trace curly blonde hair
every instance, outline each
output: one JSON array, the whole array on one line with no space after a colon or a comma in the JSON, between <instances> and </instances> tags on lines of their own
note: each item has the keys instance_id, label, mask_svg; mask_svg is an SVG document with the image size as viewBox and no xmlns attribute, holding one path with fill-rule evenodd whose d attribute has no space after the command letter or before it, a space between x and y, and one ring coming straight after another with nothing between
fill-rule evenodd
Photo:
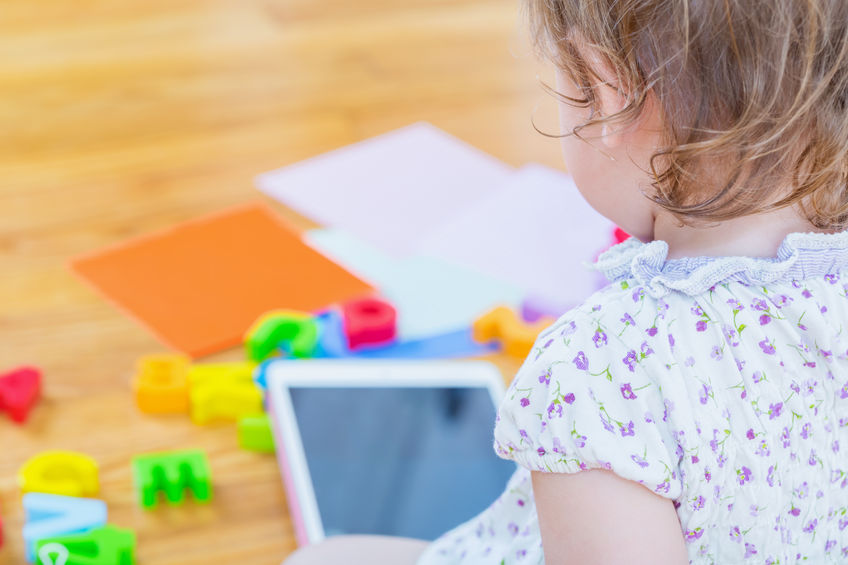
<instances>
[{"instance_id":1,"label":"curly blonde hair","mask_svg":"<svg viewBox=\"0 0 848 565\"><path fill-rule=\"evenodd\" d=\"M581 87L582 98L559 97L568 103L597 111L596 87L605 82L581 53L587 46L615 76L618 88L627 94L627 104L618 112L603 117L592 112L586 121L564 135L577 135L587 126L605 123L635 123L652 96L663 119L662 144L650 159L654 201L686 224L719 221L798 204L811 223L822 230L848 229L848 0L525 0L536 51L552 62Z\"/></svg>"}]
</instances>

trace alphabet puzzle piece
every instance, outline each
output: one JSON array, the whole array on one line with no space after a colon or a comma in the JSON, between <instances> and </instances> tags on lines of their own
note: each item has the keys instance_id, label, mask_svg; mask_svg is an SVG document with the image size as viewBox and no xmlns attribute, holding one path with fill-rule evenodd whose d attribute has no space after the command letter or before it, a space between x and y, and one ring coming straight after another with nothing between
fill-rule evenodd
<instances>
[{"instance_id":1,"label":"alphabet puzzle piece","mask_svg":"<svg viewBox=\"0 0 848 565\"><path fill-rule=\"evenodd\" d=\"M36 547L36 565L134 565L135 558L136 537L134 531L118 528L110 524L84 533L55 537L46 538L37 542Z\"/></svg>"},{"instance_id":2,"label":"alphabet puzzle piece","mask_svg":"<svg viewBox=\"0 0 848 565\"><path fill-rule=\"evenodd\" d=\"M154 508L157 504L158 494L163 492L168 503L179 504L183 502L185 490L190 490L196 502L206 503L212 499L211 473L206 455L202 450L187 450L183 451L158 453L135 456L132 461L134 483L140 504L146 509Z\"/></svg>"},{"instance_id":3,"label":"alphabet puzzle piece","mask_svg":"<svg viewBox=\"0 0 848 565\"><path fill-rule=\"evenodd\" d=\"M274 440L270 422L268 415L265 414L260 416L243 418L238 422L238 431L239 443L242 448L251 451L266 453L273 453L275 450Z\"/></svg>"},{"instance_id":4,"label":"alphabet puzzle piece","mask_svg":"<svg viewBox=\"0 0 848 565\"><path fill-rule=\"evenodd\" d=\"M267 358L276 350L281 349L293 357L298 358L308 358L313 356L318 342L318 324L310 314L295 311L279 310L267 313L260 317L248 331L245 337L245 347L248 358L253 361L259 362Z\"/></svg>"},{"instance_id":5,"label":"alphabet puzzle piece","mask_svg":"<svg viewBox=\"0 0 848 565\"><path fill-rule=\"evenodd\" d=\"M89 497L96 496L99 491L98 466L95 460L83 454L70 451L45 451L29 459L21 468L18 475L19 482L22 492L37 492L76 497Z\"/></svg>"},{"instance_id":6,"label":"alphabet puzzle piece","mask_svg":"<svg viewBox=\"0 0 848 565\"><path fill-rule=\"evenodd\" d=\"M133 388L137 405L142 412L159 414L178 413L187 413L189 408L188 373L191 361L186 356L174 354L160 354L142 357L137 363L137 372L133 381Z\"/></svg>"},{"instance_id":7,"label":"alphabet puzzle piece","mask_svg":"<svg viewBox=\"0 0 848 565\"><path fill-rule=\"evenodd\" d=\"M30 411L40 396L42 376L41 372L38 368L25 366L0 375L0 410L5 410L10 416L12 420L18 423L24 423Z\"/></svg>"},{"instance_id":8,"label":"alphabet puzzle piece","mask_svg":"<svg viewBox=\"0 0 848 565\"><path fill-rule=\"evenodd\" d=\"M505 353L518 358L524 358L529 354L539 333L553 322L553 318L544 317L531 324L522 321L514 311L505 306L500 306L479 317L472 326L473 336L476 341L484 343L494 340L500 341Z\"/></svg>"},{"instance_id":9,"label":"alphabet puzzle piece","mask_svg":"<svg viewBox=\"0 0 848 565\"><path fill-rule=\"evenodd\" d=\"M351 350L355 350L363 346L387 344L396 338L396 324L397 316L395 308L387 302L378 298L364 298L343 303L342 310L345 332L347 336L347 345Z\"/></svg>"},{"instance_id":10,"label":"alphabet puzzle piece","mask_svg":"<svg viewBox=\"0 0 848 565\"><path fill-rule=\"evenodd\" d=\"M263 413L263 394L254 382L253 375L255 364L247 362L242 363L196 364L189 369L190 403L191 416L194 423L201 425L216 421L235 421L247 416L259 415Z\"/></svg>"},{"instance_id":11,"label":"alphabet puzzle piece","mask_svg":"<svg viewBox=\"0 0 848 565\"><path fill-rule=\"evenodd\" d=\"M28 493L23 496L23 504L25 515L25 521L23 532L27 561L34 561L37 541L45 538L84 532L106 525L107 508L105 503L100 500L41 493Z\"/></svg>"}]
</instances>

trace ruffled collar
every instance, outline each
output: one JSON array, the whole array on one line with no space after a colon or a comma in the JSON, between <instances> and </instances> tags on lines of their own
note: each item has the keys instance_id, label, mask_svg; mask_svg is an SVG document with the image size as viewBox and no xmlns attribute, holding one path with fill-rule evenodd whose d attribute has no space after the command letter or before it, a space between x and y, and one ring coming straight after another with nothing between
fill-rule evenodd
<instances>
[{"instance_id":1,"label":"ruffled collar","mask_svg":"<svg viewBox=\"0 0 848 565\"><path fill-rule=\"evenodd\" d=\"M695 296L718 284L734 281L750 285L759 285L794 281L838 272L848 265L848 231L830 234L820 233L791 233L786 236L778 249L776 257L723 256L719 257L701 256L667 260L668 244L660 239L644 244L633 237L612 247L600 255L592 267L601 272L612 282L633 278L657 299L673 291Z\"/></svg>"}]
</instances>

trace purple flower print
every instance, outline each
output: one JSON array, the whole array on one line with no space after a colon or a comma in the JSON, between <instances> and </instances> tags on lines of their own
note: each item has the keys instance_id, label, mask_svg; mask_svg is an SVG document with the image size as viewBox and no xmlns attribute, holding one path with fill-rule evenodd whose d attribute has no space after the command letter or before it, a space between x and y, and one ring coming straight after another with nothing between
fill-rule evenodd
<instances>
[{"instance_id":1,"label":"purple flower print","mask_svg":"<svg viewBox=\"0 0 848 565\"><path fill-rule=\"evenodd\" d=\"M844 399L848 398L848 382L846 382L843 386L840 391L840 399Z\"/></svg>"},{"instance_id":2,"label":"purple flower print","mask_svg":"<svg viewBox=\"0 0 848 565\"><path fill-rule=\"evenodd\" d=\"M726 455L722 453L718 455L717 461L718 467L721 468L725 465L728 459Z\"/></svg>"},{"instance_id":3,"label":"purple flower print","mask_svg":"<svg viewBox=\"0 0 848 565\"><path fill-rule=\"evenodd\" d=\"M832 444L831 448L834 454L837 454L839 451L840 445L839 447L839 442L838 440L834 440Z\"/></svg>"},{"instance_id":4,"label":"purple flower print","mask_svg":"<svg viewBox=\"0 0 848 565\"><path fill-rule=\"evenodd\" d=\"M540 375L538 379L539 383L544 384L547 386L550 384L551 375L550 371L549 371L545 373L541 375Z\"/></svg>"},{"instance_id":5,"label":"purple flower print","mask_svg":"<svg viewBox=\"0 0 848 565\"><path fill-rule=\"evenodd\" d=\"M698 332L702 332L706 330L707 328L707 322L704 320L700 320L696 322L695 327Z\"/></svg>"},{"instance_id":6,"label":"purple flower print","mask_svg":"<svg viewBox=\"0 0 848 565\"><path fill-rule=\"evenodd\" d=\"M730 530L730 532L729 536L731 540L737 543L741 543L742 536L740 530L740 529L737 525Z\"/></svg>"},{"instance_id":7,"label":"purple flower print","mask_svg":"<svg viewBox=\"0 0 848 565\"><path fill-rule=\"evenodd\" d=\"M804 396L808 396L812 394L816 391L816 387L819 383L813 379L809 379L804 382L805 389L803 393ZM813 363L813 368L815 365Z\"/></svg>"},{"instance_id":8,"label":"purple flower print","mask_svg":"<svg viewBox=\"0 0 848 565\"><path fill-rule=\"evenodd\" d=\"M560 333L561 336L568 336L574 333L577 329L575 321L571 321L568 325L563 328L563 329Z\"/></svg>"},{"instance_id":9,"label":"purple flower print","mask_svg":"<svg viewBox=\"0 0 848 565\"><path fill-rule=\"evenodd\" d=\"M759 318L759 323L761 326L766 325L771 322L771 316L767 314L762 314Z\"/></svg>"},{"instance_id":10,"label":"purple flower print","mask_svg":"<svg viewBox=\"0 0 848 565\"><path fill-rule=\"evenodd\" d=\"M800 393L800 387L797 382L793 381L792 382L790 385L790 389L794 391L796 393Z\"/></svg>"},{"instance_id":11,"label":"purple flower print","mask_svg":"<svg viewBox=\"0 0 848 565\"><path fill-rule=\"evenodd\" d=\"M723 355L721 348L717 346L713 346L712 350L711 351L711 357L717 361L722 359Z\"/></svg>"},{"instance_id":12,"label":"purple flower print","mask_svg":"<svg viewBox=\"0 0 848 565\"><path fill-rule=\"evenodd\" d=\"M805 423L802 427L800 434L803 439L807 439L810 437L812 430L812 425L809 423Z\"/></svg>"},{"instance_id":13,"label":"purple flower print","mask_svg":"<svg viewBox=\"0 0 848 565\"><path fill-rule=\"evenodd\" d=\"M739 484L743 485L750 480L751 476L751 470L744 465L741 469L737 469L737 476Z\"/></svg>"},{"instance_id":14,"label":"purple flower print","mask_svg":"<svg viewBox=\"0 0 848 565\"><path fill-rule=\"evenodd\" d=\"M782 401L777 403L773 403L769 405L769 419L771 420L776 418L780 416L781 411L783 407Z\"/></svg>"},{"instance_id":15,"label":"purple flower print","mask_svg":"<svg viewBox=\"0 0 848 565\"><path fill-rule=\"evenodd\" d=\"M793 506L788 513L793 516L796 517L800 515L800 508L797 508Z\"/></svg>"},{"instance_id":16,"label":"purple flower print","mask_svg":"<svg viewBox=\"0 0 848 565\"><path fill-rule=\"evenodd\" d=\"M654 353L654 350L649 346L647 342L643 342L641 345L641 352L642 358L645 358Z\"/></svg>"},{"instance_id":17,"label":"purple flower print","mask_svg":"<svg viewBox=\"0 0 848 565\"><path fill-rule=\"evenodd\" d=\"M787 304L789 302L793 301L793 298L789 297L785 295L779 295L774 301L774 303L777 308L781 308Z\"/></svg>"},{"instance_id":18,"label":"purple flower print","mask_svg":"<svg viewBox=\"0 0 848 565\"><path fill-rule=\"evenodd\" d=\"M707 404L711 391L710 387L704 384L701 389L699 401L703 405Z\"/></svg>"},{"instance_id":19,"label":"purple flower print","mask_svg":"<svg viewBox=\"0 0 848 565\"><path fill-rule=\"evenodd\" d=\"M649 464L645 459L635 454L631 455L631 459L638 465L643 468L647 467L650 465Z\"/></svg>"},{"instance_id":20,"label":"purple flower print","mask_svg":"<svg viewBox=\"0 0 848 565\"><path fill-rule=\"evenodd\" d=\"M695 360L691 355L684 360L684 366L689 367L693 366L695 364Z\"/></svg>"},{"instance_id":21,"label":"purple flower print","mask_svg":"<svg viewBox=\"0 0 848 565\"><path fill-rule=\"evenodd\" d=\"M830 284L835 284L838 282L839 278L838 274L827 274L824 276L824 280L828 282Z\"/></svg>"},{"instance_id":22,"label":"purple flower print","mask_svg":"<svg viewBox=\"0 0 848 565\"><path fill-rule=\"evenodd\" d=\"M765 354L772 355L776 352L774 347L767 338L765 338L759 342L759 345Z\"/></svg>"},{"instance_id":23,"label":"purple flower print","mask_svg":"<svg viewBox=\"0 0 848 565\"><path fill-rule=\"evenodd\" d=\"M630 350L627 354L622 360L622 361L628 368L631 372L635 372L635 366L638 361L637 356L635 350Z\"/></svg>"},{"instance_id":24,"label":"purple flower print","mask_svg":"<svg viewBox=\"0 0 848 565\"><path fill-rule=\"evenodd\" d=\"M836 540L828 540L826 543L825 550L826 552L830 552L837 543Z\"/></svg>"},{"instance_id":25,"label":"purple flower print","mask_svg":"<svg viewBox=\"0 0 848 565\"><path fill-rule=\"evenodd\" d=\"M670 489L670 483L668 479L667 479L661 483L655 488L655 492L659 493L663 492L664 493L668 493Z\"/></svg>"},{"instance_id":26,"label":"purple flower print","mask_svg":"<svg viewBox=\"0 0 848 565\"><path fill-rule=\"evenodd\" d=\"M520 560L526 557L527 551L526 549L516 550L516 558Z\"/></svg>"},{"instance_id":27,"label":"purple flower print","mask_svg":"<svg viewBox=\"0 0 848 565\"><path fill-rule=\"evenodd\" d=\"M547 413L548 419L552 418L554 413L556 413L556 416L561 418L563 413L562 409L562 405L558 402L551 402L547 409Z\"/></svg>"},{"instance_id":28,"label":"purple flower print","mask_svg":"<svg viewBox=\"0 0 848 565\"><path fill-rule=\"evenodd\" d=\"M752 428L749 428L747 431L746 436L749 440L753 440L756 437L754 432Z\"/></svg>"},{"instance_id":29,"label":"purple flower print","mask_svg":"<svg viewBox=\"0 0 848 565\"><path fill-rule=\"evenodd\" d=\"M709 469L706 469L704 473L704 477L707 482L710 482L711 480L711 473Z\"/></svg>"},{"instance_id":30,"label":"purple flower print","mask_svg":"<svg viewBox=\"0 0 848 565\"><path fill-rule=\"evenodd\" d=\"M620 433L622 437L631 436L635 436L634 427L634 423L632 420L626 425L619 424Z\"/></svg>"},{"instance_id":31,"label":"purple flower print","mask_svg":"<svg viewBox=\"0 0 848 565\"><path fill-rule=\"evenodd\" d=\"M752 375L752 379L754 383L758 383L762 381L763 379L763 375L761 371L755 371Z\"/></svg>"},{"instance_id":32,"label":"purple flower print","mask_svg":"<svg viewBox=\"0 0 848 565\"><path fill-rule=\"evenodd\" d=\"M692 307L691 306L690 310L695 317L700 317L704 315L704 313L702 309L699 305L696 305Z\"/></svg>"},{"instance_id":33,"label":"purple flower print","mask_svg":"<svg viewBox=\"0 0 848 565\"><path fill-rule=\"evenodd\" d=\"M806 298L810 299L812 295L811 293L808 289L804 289L801 294Z\"/></svg>"},{"instance_id":34,"label":"purple flower print","mask_svg":"<svg viewBox=\"0 0 848 565\"><path fill-rule=\"evenodd\" d=\"M564 402L570 405L574 403L575 399L575 397L574 393L569 393L565 395L564 394L562 398Z\"/></svg>"},{"instance_id":35,"label":"purple flower print","mask_svg":"<svg viewBox=\"0 0 848 565\"><path fill-rule=\"evenodd\" d=\"M578 370L587 371L588 369L588 361L584 352L580 350L573 360L574 363Z\"/></svg>"},{"instance_id":36,"label":"purple flower print","mask_svg":"<svg viewBox=\"0 0 848 565\"><path fill-rule=\"evenodd\" d=\"M693 530L686 530L684 535L687 542L692 542L698 539L703 535L704 531L702 528L698 527Z\"/></svg>"},{"instance_id":37,"label":"purple flower print","mask_svg":"<svg viewBox=\"0 0 848 565\"><path fill-rule=\"evenodd\" d=\"M530 402L529 398L525 397L523 397L520 399L520 403L521 407L525 407L529 406Z\"/></svg>"},{"instance_id":38,"label":"purple flower print","mask_svg":"<svg viewBox=\"0 0 848 565\"><path fill-rule=\"evenodd\" d=\"M599 415L603 426L608 432L615 433L615 429L613 425L608 421L603 413L600 413Z\"/></svg>"},{"instance_id":39,"label":"purple flower print","mask_svg":"<svg viewBox=\"0 0 848 565\"><path fill-rule=\"evenodd\" d=\"M759 311L764 311L768 310L768 306L765 300L759 298L755 298L751 304L752 309Z\"/></svg>"},{"instance_id":40,"label":"purple flower print","mask_svg":"<svg viewBox=\"0 0 848 565\"><path fill-rule=\"evenodd\" d=\"M647 329L646 332L650 337L654 337L658 332L658 330L656 326Z\"/></svg>"},{"instance_id":41,"label":"purple flower print","mask_svg":"<svg viewBox=\"0 0 848 565\"><path fill-rule=\"evenodd\" d=\"M512 522L508 524L507 529L510 535L514 537L518 535L519 529L518 525L513 522Z\"/></svg>"},{"instance_id":42,"label":"purple flower print","mask_svg":"<svg viewBox=\"0 0 848 565\"><path fill-rule=\"evenodd\" d=\"M546 453L546 449L545 451L544 447L539 447L537 450L537 452L539 456L544 456Z\"/></svg>"},{"instance_id":43,"label":"purple flower print","mask_svg":"<svg viewBox=\"0 0 848 565\"><path fill-rule=\"evenodd\" d=\"M599 348L608 344L608 337L604 331L600 329L596 329L592 339L595 347Z\"/></svg>"},{"instance_id":44,"label":"purple flower print","mask_svg":"<svg viewBox=\"0 0 848 565\"><path fill-rule=\"evenodd\" d=\"M695 512L696 511L704 508L705 502L705 498L700 495L693 501L692 508Z\"/></svg>"},{"instance_id":45,"label":"purple flower print","mask_svg":"<svg viewBox=\"0 0 848 565\"><path fill-rule=\"evenodd\" d=\"M673 349L675 345L675 340L673 334L669 333L668 336L668 342L671 349L673 350Z\"/></svg>"},{"instance_id":46,"label":"purple flower print","mask_svg":"<svg viewBox=\"0 0 848 565\"><path fill-rule=\"evenodd\" d=\"M697 455L693 455L692 457L691 455L691 462L692 464L696 464L700 461L698 456Z\"/></svg>"},{"instance_id":47,"label":"purple flower print","mask_svg":"<svg viewBox=\"0 0 848 565\"><path fill-rule=\"evenodd\" d=\"M637 395L633 391L631 387L631 383L626 383L621 386L620 390L622 395L624 399L632 400L637 398Z\"/></svg>"},{"instance_id":48,"label":"purple flower print","mask_svg":"<svg viewBox=\"0 0 848 565\"><path fill-rule=\"evenodd\" d=\"M764 440L760 442L755 454L761 457L766 457L770 455L770 450L766 441Z\"/></svg>"},{"instance_id":49,"label":"purple flower print","mask_svg":"<svg viewBox=\"0 0 848 565\"><path fill-rule=\"evenodd\" d=\"M619 320L626 325L624 326L635 326L635 322L629 313L625 313L623 317Z\"/></svg>"},{"instance_id":50,"label":"purple flower print","mask_svg":"<svg viewBox=\"0 0 848 565\"><path fill-rule=\"evenodd\" d=\"M757 551L754 545L746 542L745 544L745 548L746 552L745 553L744 558L747 559L757 554Z\"/></svg>"},{"instance_id":51,"label":"purple flower print","mask_svg":"<svg viewBox=\"0 0 848 565\"><path fill-rule=\"evenodd\" d=\"M552 338L545 342L545 343L542 347L542 349L547 349L554 341L554 339Z\"/></svg>"},{"instance_id":52,"label":"purple flower print","mask_svg":"<svg viewBox=\"0 0 848 565\"><path fill-rule=\"evenodd\" d=\"M645 293L644 289L640 287L637 287L632 294L632 299L634 302L638 302L643 299L644 299Z\"/></svg>"},{"instance_id":53,"label":"purple flower print","mask_svg":"<svg viewBox=\"0 0 848 565\"><path fill-rule=\"evenodd\" d=\"M575 445L577 448L581 448L585 447L587 439L587 437L579 434L573 433L574 441Z\"/></svg>"},{"instance_id":54,"label":"purple flower print","mask_svg":"<svg viewBox=\"0 0 848 565\"><path fill-rule=\"evenodd\" d=\"M734 313L744 310L744 306L736 299L728 299L727 304L731 305L732 309L733 309Z\"/></svg>"},{"instance_id":55,"label":"purple flower print","mask_svg":"<svg viewBox=\"0 0 848 565\"><path fill-rule=\"evenodd\" d=\"M664 399L664 408L663 421L666 422L670 413L674 411L674 406L673 402L669 399Z\"/></svg>"},{"instance_id":56,"label":"purple flower print","mask_svg":"<svg viewBox=\"0 0 848 565\"><path fill-rule=\"evenodd\" d=\"M812 519L802 530L806 533L813 533L817 525L817 519Z\"/></svg>"},{"instance_id":57,"label":"purple flower print","mask_svg":"<svg viewBox=\"0 0 848 565\"><path fill-rule=\"evenodd\" d=\"M652 423L654 422L654 418L651 412L646 412L644 416L644 421L647 423Z\"/></svg>"},{"instance_id":58,"label":"purple flower print","mask_svg":"<svg viewBox=\"0 0 848 565\"><path fill-rule=\"evenodd\" d=\"M818 462L818 458L817 457L814 449L811 449L810 455L808 460L808 464L811 466L815 466Z\"/></svg>"},{"instance_id":59,"label":"purple flower print","mask_svg":"<svg viewBox=\"0 0 848 565\"><path fill-rule=\"evenodd\" d=\"M775 466L773 465L769 467L767 474L767 482L770 487L774 487L774 474Z\"/></svg>"},{"instance_id":60,"label":"purple flower print","mask_svg":"<svg viewBox=\"0 0 848 565\"><path fill-rule=\"evenodd\" d=\"M806 498L809 493L809 486L808 482L804 481L799 487L793 489L793 493L797 498L802 499Z\"/></svg>"}]
</instances>

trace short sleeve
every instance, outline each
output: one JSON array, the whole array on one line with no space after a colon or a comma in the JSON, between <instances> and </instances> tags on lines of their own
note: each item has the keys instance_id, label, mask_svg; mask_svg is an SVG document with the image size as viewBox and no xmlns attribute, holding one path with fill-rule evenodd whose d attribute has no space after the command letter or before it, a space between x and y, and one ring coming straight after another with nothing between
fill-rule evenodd
<instances>
[{"instance_id":1,"label":"short sleeve","mask_svg":"<svg viewBox=\"0 0 848 565\"><path fill-rule=\"evenodd\" d=\"M669 425L661 388L651 377L661 365L656 358L659 343L635 331L617 333L628 322L611 308L573 310L539 336L532 351L511 384L499 409L495 429L495 450L499 455L533 471L571 473L592 469L607 469L625 479L640 483L661 496L672 499L679 497L682 491L679 469L681 451Z\"/></svg>"}]
</instances>

